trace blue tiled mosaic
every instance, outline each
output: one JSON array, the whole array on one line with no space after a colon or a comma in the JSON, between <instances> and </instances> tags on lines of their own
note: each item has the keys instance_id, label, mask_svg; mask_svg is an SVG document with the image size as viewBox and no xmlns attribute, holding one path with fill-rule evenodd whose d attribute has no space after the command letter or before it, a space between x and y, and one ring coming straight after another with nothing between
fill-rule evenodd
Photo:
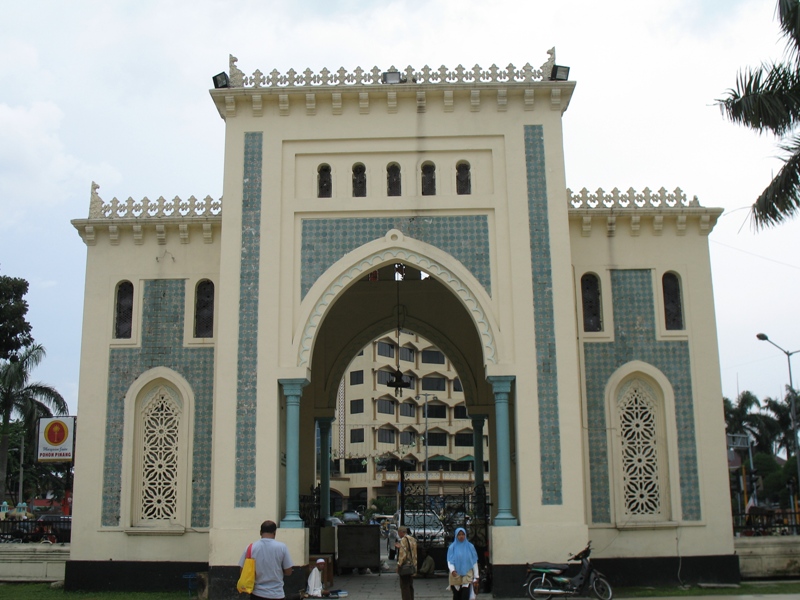
<instances>
[{"instance_id":1,"label":"blue tiled mosaic","mask_svg":"<svg viewBox=\"0 0 800 600\"><path fill-rule=\"evenodd\" d=\"M254 507L256 486L256 439L257 351L260 250L260 229L263 133L259 132L245 133L240 268L239 326L236 419L236 475L234 497L234 507Z\"/></svg>"},{"instance_id":2,"label":"blue tiled mosaic","mask_svg":"<svg viewBox=\"0 0 800 600\"><path fill-rule=\"evenodd\" d=\"M462 263L491 295L490 251L489 246L488 221L486 215L461 215L434 217L389 217L305 219L302 224L301 273L301 297L305 297L309 290L326 269L349 252L369 242L382 237L391 229L398 229L406 235L436 247L450 254Z\"/></svg>"},{"instance_id":3,"label":"blue tiled mosaic","mask_svg":"<svg viewBox=\"0 0 800 600\"><path fill-rule=\"evenodd\" d=\"M131 385L144 371L162 366L173 370L185 378L194 391L195 409L192 467L192 503L191 526L196 527L209 527L214 359L214 348L187 348L183 346L185 300L185 280L150 280L144 282L141 348L114 348L110 351L103 486L102 513L101 521L103 526L121 526L120 515L125 397Z\"/></svg>"},{"instance_id":4,"label":"blue tiled mosaic","mask_svg":"<svg viewBox=\"0 0 800 600\"><path fill-rule=\"evenodd\" d=\"M548 207L543 132L543 127L539 125L525 125L525 142L529 222L533 288L536 357L537 365L537 388L539 415L540 449L540 470L542 489L542 504L547 505L562 504L562 486L558 400L556 346L554 320Z\"/></svg>"},{"instance_id":5,"label":"blue tiled mosaic","mask_svg":"<svg viewBox=\"0 0 800 600\"><path fill-rule=\"evenodd\" d=\"M605 403L605 387L612 374L621 366L633 360L647 362L660 370L669 380L674 392L677 429L682 514L685 521L696 521L701 519L689 347L687 341L657 341L652 276L650 270L613 270L611 274L615 337L613 342L584 342L588 417L592 522L597 523L611 523L609 466L610 454L607 445L607 430Z\"/></svg>"}]
</instances>

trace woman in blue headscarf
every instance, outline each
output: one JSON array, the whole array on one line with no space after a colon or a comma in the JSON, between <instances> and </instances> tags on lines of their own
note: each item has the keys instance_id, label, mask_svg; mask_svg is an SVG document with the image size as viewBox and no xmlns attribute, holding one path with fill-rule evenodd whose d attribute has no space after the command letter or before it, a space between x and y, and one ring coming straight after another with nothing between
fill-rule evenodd
<instances>
[{"instance_id":1,"label":"woman in blue headscarf","mask_svg":"<svg viewBox=\"0 0 800 600\"><path fill-rule=\"evenodd\" d=\"M471 586L477 583L479 574L477 553L474 546L466 538L466 532L464 528L457 528L455 534L455 539L448 549L447 558L449 573L449 584L453 594L453 600L469 600Z\"/></svg>"}]
</instances>

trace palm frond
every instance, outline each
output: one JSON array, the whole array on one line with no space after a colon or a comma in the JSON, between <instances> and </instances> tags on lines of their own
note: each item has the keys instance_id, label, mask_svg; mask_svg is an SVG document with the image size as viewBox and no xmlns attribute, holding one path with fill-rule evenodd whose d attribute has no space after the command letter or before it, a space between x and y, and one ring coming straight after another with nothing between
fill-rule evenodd
<instances>
[{"instance_id":1,"label":"palm frond","mask_svg":"<svg viewBox=\"0 0 800 600\"><path fill-rule=\"evenodd\" d=\"M778 0L777 8L777 12L781 30L783 36L789 39L790 43L787 47L787 52L796 59L800 54L800 2L797 0Z\"/></svg>"},{"instance_id":2,"label":"palm frond","mask_svg":"<svg viewBox=\"0 0 800 600\"><path fill-rule=\"evenodd\" d=\"M751 208L751 213L755 229L761 229L778 224L796 215L800 207L800 139L796 135L791 142L780 147L789 154L784 160L784 165L758 198Z\"/></svg>"},{"instance_id":3,"label":"palm frond","mask_svg":"<svg viewBox=\"0 0 800 600\"><path fill-rule=\"evenodd\" d=\"M800 117L800 73L794 66L778 63L764 64L757 69L748 69L739 73L735 88L728 90L727 96L716 101L727 118L736 123L742 124L760 132L769 131L780 136L791 130Z\"/></svg>"}]
</instances>

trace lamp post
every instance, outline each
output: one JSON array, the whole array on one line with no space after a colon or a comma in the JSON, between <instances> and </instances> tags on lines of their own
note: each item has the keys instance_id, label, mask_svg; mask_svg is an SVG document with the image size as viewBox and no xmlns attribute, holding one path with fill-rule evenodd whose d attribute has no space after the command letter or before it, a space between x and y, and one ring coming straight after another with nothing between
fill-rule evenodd
<instances>
[{"instance_id":1,"label":"lamp post","mask_svg":"<svg viewBox=\"0 0 800 600\"><path fill-rule=\"evenodd\" d=\"M432 396L434 400L438 400L436 395L428 393L423 393L416 396L415 399L419 402L420 396L424 396L425 433L425 488L426 502L428 502L427 498L429 495L429 483L428 460L429 453L428 448L429 444L428 435L428 413L427 409L428 403L428 397Z\"/></svg>"},{"instance_id":2,"label":"lamp post","mask_svg":"<svg viewBox=\"0 0 800 600\"><path fill-rule=\"evenodd\" d=\"M799 352L800 350L792 351L788 351L771 341L765 333L758 333L757 338L762 341L766 341L777 348L786 355L789 373L790 401L790 410L791 424L795 449L796 464L798 477L797 481L800 483L800 444L798 444L798 437L797 418L795 402L795 390L793 385L793 381L791 361L791 356Z\"/></svg>"}]
</instances>

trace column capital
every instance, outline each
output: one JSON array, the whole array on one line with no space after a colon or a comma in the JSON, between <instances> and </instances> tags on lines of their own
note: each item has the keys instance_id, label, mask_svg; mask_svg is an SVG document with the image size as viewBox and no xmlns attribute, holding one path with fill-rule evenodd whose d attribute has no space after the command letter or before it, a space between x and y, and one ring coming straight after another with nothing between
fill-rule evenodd
<instances>
[{"instance_id":1,"label":"column capital","mask_svg":"<svg viewBox=\"0 0 800 600\"><path fill-rule=\"evenodd\" d=\"M515 377L513 374L508 376L488 376L487 381L492 385L492 389L495 394L502 393L510 393L511 389L511 384L515 381Z\"/></svg>"},{"instance_id":2,"label":"column capital","mask_svg":"<svg viewBox=\"0 0 800 600\"><path fill-rule=\"evenodd\" d=\"M304 378L300 379L279 379L278 381L281 386L286 397L295 396L299 397L302 393L302 389L310 383L309 380Z\"/></svg>"}]
</instances>

